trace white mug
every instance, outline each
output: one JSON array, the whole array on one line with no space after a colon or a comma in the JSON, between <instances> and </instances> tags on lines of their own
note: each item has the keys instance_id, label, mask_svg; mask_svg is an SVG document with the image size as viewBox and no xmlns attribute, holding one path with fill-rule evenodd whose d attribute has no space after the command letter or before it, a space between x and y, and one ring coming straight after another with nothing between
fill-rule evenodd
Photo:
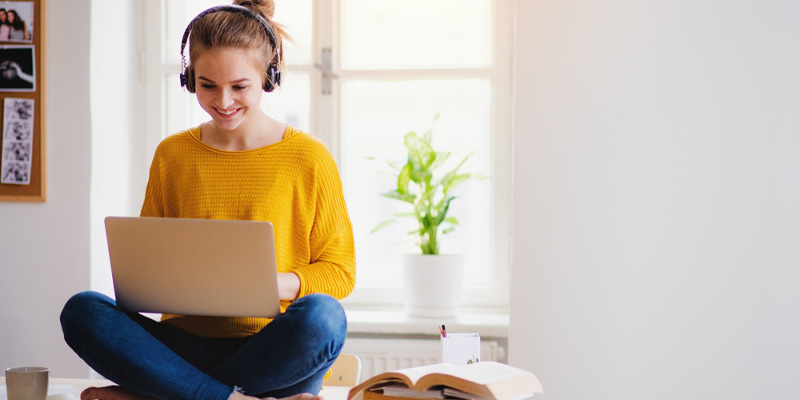
<instances>
[{"instance_id":1,"label":"white mug","mask_svg":"<svg viewBox=\"0 0 800 400\"><path fill-rule=\"evenodd\" d=\"M9 368L5 370L7 398L9 400L45 400L48 392L49 374L49 368L39 367L19 367L15 368Z\"/></svg>"}]
</instances>

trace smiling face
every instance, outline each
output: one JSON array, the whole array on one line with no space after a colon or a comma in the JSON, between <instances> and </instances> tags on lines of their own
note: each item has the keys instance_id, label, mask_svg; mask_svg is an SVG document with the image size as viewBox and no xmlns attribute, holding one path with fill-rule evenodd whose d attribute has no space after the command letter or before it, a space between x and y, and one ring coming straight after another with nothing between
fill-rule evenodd
<instances>
[{"instance_id":1,"label":"smiling face","mask_svg":"<svg viewBox=\"0 0 800 400\"><path fill-rule=\"evenodd\" d=\"M242 127L247 128L262 113L259 107L263 93L264 68L258 64L259 58L250 50L230 48L206 51L201 54L193 64L197 100L201 106L211 117L215 125L222 130L232 131Z\"/></svg>"}]
</instances>

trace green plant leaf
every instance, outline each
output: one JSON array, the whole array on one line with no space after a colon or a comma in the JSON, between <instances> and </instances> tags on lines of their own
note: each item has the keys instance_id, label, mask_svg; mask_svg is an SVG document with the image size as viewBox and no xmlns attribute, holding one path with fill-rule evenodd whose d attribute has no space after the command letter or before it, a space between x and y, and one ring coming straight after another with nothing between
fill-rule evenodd
<instances>
[{"instance_id":1,"label":"green plant leaf","mask_svg":"<svg viewBox=\"0 0 800 400\"><path fill-rule=\"evenodd\" d=\"M470 158L472 153L464 158L461 162L443 177L439 184L441 185L444 193L448 193L452 188L461 183L467 179L472 175L468 173L459 175L458 171L465 162Z\"/></svg>"},{"instance_id":2,"label":"green plant leaf","mask_svg":"<svg viewBox=\"0 0 800 400\"><path fill-rule=\"evenodd\" d=\"M396 222L396 220L388 220L380 223L369 232L369 234L372 234L384 228L389 225Z\"/></svg>"},{"instance_id":3,"label":"green plant leaf","mask_svg":"<svg viewBox=\"0 0 800 400\"><path fill-rule=\"evenodd\" d=\"M433 174L430 172L418 169L410 170L410 177L411 181L412 181L418 185L423 186L430 187L432 178L433 178Z\"/></svg>"},{"instance_id":4,"label":"green plant leaf","mask_svg":"<svg viewBox=\"0 0 800 400\"><path fill-rule=\"evenodd\" d=\"M403 201L411 204L415 204L416 195L400 193L396 191L385 192L380 194L381 196L389 198Z\"/></svg>"},{"instance_id":5,"label":"green plant leaf","mask_svg":"<svg viewBox=\"0 0 800 400\"><path fill-rule=\"evenodd\" d=\"M394 162L387 160L386 159L386 163L393 169L399 171L403 168L398 164Z\"/></svg>"},{"instance_id":6,"label":"green plant leaf","mask_svg":"<svg viewBox=\"0 0 800 400\"><path fill-rule=\"evenodd\" d=\"M440 116L440 113L438 113L434 115L432 122L430 126L423 136L423 140L424 140L429 144L433 143L432 142L432 136L433 128Z\"/></svg>"},{"instance_id":7,"label":"green plant leaf","mask_svg":"<svg viewBox=\"0 0 800 400\"><path fill-rule=\"evenodd\" d=\"M472 177L472 173L466 173L464 174L460 174L452 176L446 181L442 182L443 190L446 194L448 192L460 184L468 180Z\"/></svg>"},{"instance_id":8,"label":"green plant leaf","mask_svg":"<svg viewBox=\"0 0 800 400\"><path fill-rule=\"evenodd\" d=\"M452 196L443 201L443 205L440 209L440 210L438 214L436 224L438 225L442 223L444 221L449 209L450 202L456 197Z\"/></svg>"},{"instance_id":9,"label":"green plant leaf","mask_svg":"<svg viewBox=\"0 0 800 400\"><path fill-rule=\"evenodd\" d=\"M403 194L408 194L408 190L409 182L411 179L412 168L411 163L407 163L400 171L398 175L397 192Z\"/></svg>"},{"instance_id":10,"label":"green plant leaf","mask_svg":"<svg viewBox=\"0 0 800 400\"><path fill-rule=\"evenodd\" d=\"M414 169L427 170L434 161L436 157L436 154L429 143L420 138L416 133L412 131L406 134L404 142L409 154L409 157L414 165Z\"/></svg>"},{"instance_id":11,"label":"green plant leaf","mask_svg":"<svg viewBox=\"0 0 800 400\"><path fill-rule=\"evenodd\" d=\"M435 155L435 159L433 163L428 167L428 170L432 172L445 162L450 157L451 153L449 152L436 152Z\"/></svg>"},{"instance_id":12,"label":"green plant leaf","mask_svg":"<svg viewBox=\"0 0 800 400\"><path fill-rule=\"evenodd\" d=\"M425 213L420 220L422 227L422 231L426 231L431 227L432 221L430 214L426 213Z\"/></svg>"},{"instance_id":13,"label":"green plant leaf","mask_svg":"<svg viewBox=\"0 0 800 400\"><path fill-rule=\"evenodd\" d=\"M418 214L428 213L429 215L432 211L436 211L439 209L434 204L434 199L436 196L437 191L435 187L428 186L426 191L422 192L417 202L417 206L415 210Z\"/></svg>"}]
</instances>

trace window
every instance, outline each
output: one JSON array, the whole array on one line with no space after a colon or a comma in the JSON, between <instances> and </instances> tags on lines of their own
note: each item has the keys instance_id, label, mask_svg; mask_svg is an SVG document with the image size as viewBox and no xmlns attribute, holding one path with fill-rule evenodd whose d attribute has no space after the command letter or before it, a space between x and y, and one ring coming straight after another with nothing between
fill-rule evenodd
<instances>
[{"instance_id":1,"label":"window","mask_svg":"<svg viewBox=\"0 0 800 400\"><path fill-rule=\"evenodd\" d=\"M338 163L356 236L358 275L356 291L344 302L348 307L398 305L402 302L400 254L415 250L405 227L398 223L375 234L368 234L379 222L405 210L402 203L378 196L395 184L383 159L405 161L403 135L412 130L422 133L429 128L435 114L441 115L433 131L435 148L452 151L451 163L473 153L461 171L480 172L491 179L462 184L449 212L462 224L442 240L442 252L464 253L467 257L463 305L504 309L508 301L511 153L511 65L513 2L509 0L408 0L401 3L381 0L276 0L275 21L286 26L293 42L285 44L286 71L281 88L266 96L263 108L277 118L317 136L327 144ZM147 24L147 123L150 131L148 161L158 142L165 136L207 120L205 113L177 82L181 66L179 43L186 25L198 12L220 3L216 0L146 2L148 20L162 21L157 28Z\"/></svg>"}]
</instances>

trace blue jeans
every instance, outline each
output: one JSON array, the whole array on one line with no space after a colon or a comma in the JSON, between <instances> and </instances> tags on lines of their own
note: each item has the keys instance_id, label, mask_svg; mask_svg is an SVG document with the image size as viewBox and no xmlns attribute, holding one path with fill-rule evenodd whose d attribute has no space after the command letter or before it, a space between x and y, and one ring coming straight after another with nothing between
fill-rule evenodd
<instances>
[{"instance_id":1,"label":"blue jeans","mask_svg":"<svg viewBox=\"0 0 800 400\"><path fill-rule=\"evenodd\" d=\"M325 374L338 356L346 335L346 318L340 303L328 295L314 294L299 298L281 315L256 334L245 338L207 338L191 334L173 326L158 322L139 314L122 312L113 300L99 293L87 291L73 296L66 304L61 315L62 328L66 342L95 371L124 388L151 397L174 400L190 400L201 399L226 400L235 389L256 397L283 397L304 392L318 394Z\"/></svg>"}]
</instances>

